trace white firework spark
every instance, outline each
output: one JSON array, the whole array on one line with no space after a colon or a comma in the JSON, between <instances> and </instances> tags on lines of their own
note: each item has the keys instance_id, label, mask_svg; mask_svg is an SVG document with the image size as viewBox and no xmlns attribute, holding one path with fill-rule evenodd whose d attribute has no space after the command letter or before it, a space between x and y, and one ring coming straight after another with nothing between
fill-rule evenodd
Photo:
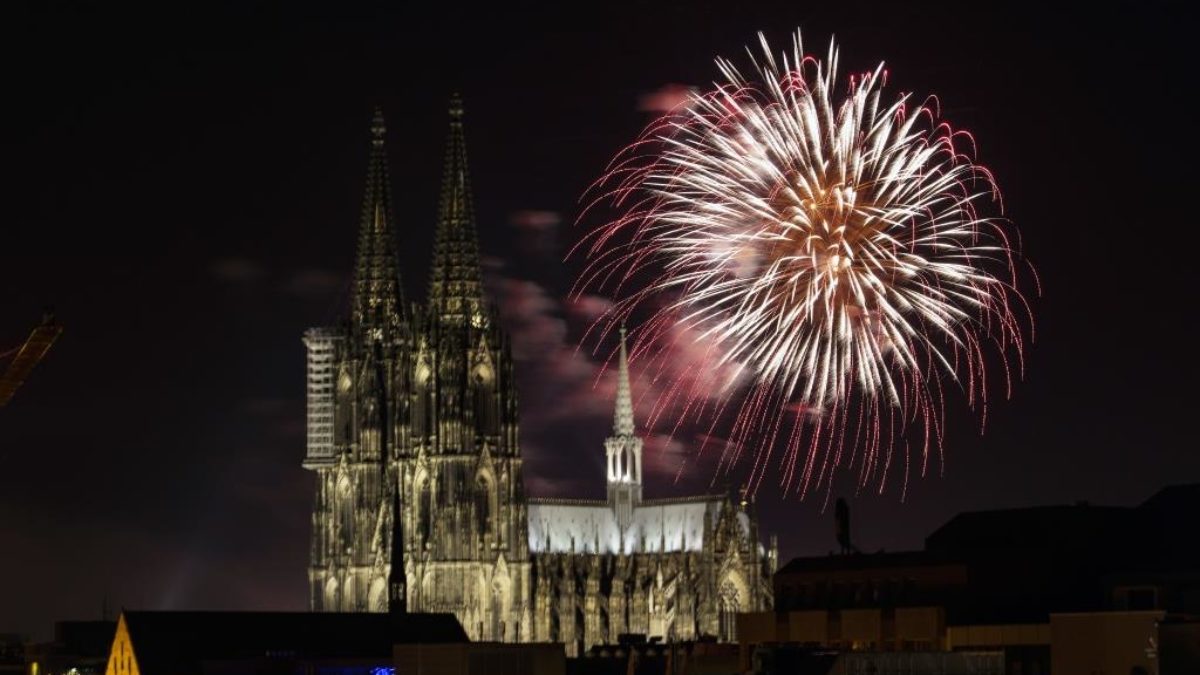
<instances>
[{"instance_id":1,"label":"white firework spark","mask_svg":"<svg viewBox=\"0 0 1200 675\"><path fill-rule=\"evenodd\" d=\"M704 345L706 372L750 372L754 384L742 393L729 448L758 447L748 487L755 490L770 467L776 439L786 445L780 482L803 493L829 479L848 450L852 467L859 458L859 486L879 475L881 490L894 452L910 423L923 424L922 474L932 449L941 447L942 374L959 382L970 403L986 411L985 344L995 344L1010 387L1008 354L1020 365L1026 308L1016 285L1016 253L1003 220L982 213L1001 198L990 173L957 147L974 141L942 120L930 101L914 107L908 94L885 99L886 71L883 64L838 86L838 50L832 41L825 61L805 55L798 31L789 54L774 56L761 34L762 60L751 57L754 78L745 78L729 60L716 61L725 81L707 93L693 93L683 105L659 119L619 156L598 184L623 214L584 239L588 263L577 289L619 296L607 327L649 307L653 316L639 329L636 352L665 358L667 342L684 329ZM669 389L662 410L682 400L685 414L718 416L728 401L706 408L709 391ZM743 456L739 450L727 450L726 467Z\"/></svg>"}]
</instances>

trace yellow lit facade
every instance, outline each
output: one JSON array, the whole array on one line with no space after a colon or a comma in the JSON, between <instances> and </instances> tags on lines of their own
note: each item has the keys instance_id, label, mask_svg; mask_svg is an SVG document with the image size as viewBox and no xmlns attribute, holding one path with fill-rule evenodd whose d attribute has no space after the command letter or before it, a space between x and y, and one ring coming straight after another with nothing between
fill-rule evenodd
<instances>
[{"instance_id":1,"label":"yellow lit facade","mask_svg":"<svg viewBox=\"0 0 1200 675\"><path fill-rule=\"evenodd\" d=\"M124 615L122 615L118 621L115 635L104 675L141 675Z\"/></svg>"}]
</instances>

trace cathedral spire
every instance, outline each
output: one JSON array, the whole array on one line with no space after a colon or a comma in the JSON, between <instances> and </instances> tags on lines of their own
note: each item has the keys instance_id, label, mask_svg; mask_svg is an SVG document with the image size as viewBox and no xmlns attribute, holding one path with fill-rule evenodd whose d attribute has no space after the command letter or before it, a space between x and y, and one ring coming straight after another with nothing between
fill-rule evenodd
<instances>
[{"instance_id":1,"label":"cathedral spire","mask_svg":"<svg viewBox=\"0 0 1200 675\"><path fill-rule=\"evenodd\" d=\"M370 129L370 151L354 278L352 305L352 322L356 328L372 331L377 335L396 327L400 320L404 305L394 240L390 190L384 141L386 127L381 109L376 107Z\"/></svg>"},{"instance_id":2,"label":"cathedral spire","mask_svg":"<svg viewBox=\"0 0 1200 675\"><path fill-rule=\"evenodd\" d=\"M482 280L468 171L463 120L464 111L461 97L456 93L451 98L449 106L449 130L429 289L429 306L442 322L459 323L470 321L478 325L485 320Z\"/></svg>"},{"instance_id":3,"label":"cathedral spire","mask_svg":"<svg viewBox=\"0 0 1200 675\"><path fill-rule=\"evenodd\" d=\"M620 341L618 375L616 403L613 432L615 436L632 436L635 431L626 344L626 330L623 323L620 328Z\"/></svg>"},{"instance_id":4,"label":"cathedral spire","mask_svg":"<svg viewBox=\"0 0 1200 675\"><path fill-rule=\"evenodd\" d=\"M618 377L613 434L605 440L608 495L609 502L614 506L619 527L624 531L632 521L633 509L642 499L642 439L634 435L635 431L626 342L626 332L623 324L620 330Z\"/></svg>"}]
</instances>

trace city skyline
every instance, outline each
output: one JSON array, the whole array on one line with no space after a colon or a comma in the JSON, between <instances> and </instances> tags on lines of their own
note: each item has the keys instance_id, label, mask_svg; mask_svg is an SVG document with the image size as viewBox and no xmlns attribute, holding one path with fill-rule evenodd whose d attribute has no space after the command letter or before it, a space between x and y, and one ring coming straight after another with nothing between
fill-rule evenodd
<instances>
[{"instance_id":1,"label":"city skyline","mask_svg":"<svg viewBox=\"0 0 1200 675\"><path fill-rule=\"evenodd\" d=\"M637 30L605 15L568 36L543 34L514 14L499 31L463 15L434 18L419 45L399 46L389 36L413 30L403 16L318 23L314 18L210 17L177 41L138 33L121 46L92 35L85 16L32 19L24 44L47 59L16 79L24 101L9 160L22 168L3 259L3 346L18 342L50 303L66 328L58 344L0 418L0 514L16 554L2 564L7 577L26 579L0 614L0 625L45 634L52 618L94 616L105 596L116 606L155 608L304 608L309 479L296 465L303 452L303 351L298 330L344 310L362 182L362 142L372 106L383 105L396 132L389 141L406 294L422 297L436 205L444 102L453 88L466 95L480 235L490 287L513 341L522 395L522 444L531 494L563 497L597 485L612 397L591 384L604 358L575 352L581 317L563 298L573 271L561 254L579 235L576 200L610 155L648 121L654 95L706 81L714 54L733 52L760 28L780 38L801 23L818 41L834 33L868 64L887 59L901 88L935 92L975 130L984 160L995 171L1045 284L1028 380L994 410L985 437L952 407L945 476L913 481L903 507L896 491L853 499L857 542L866 550L920 547L920 537L960 510L1076 501L1136 504L1165 484L1196 481L1200 466L1185 442L1186 396L1166 397L1190 336L1186 269L1157 269L1163 280L1103 276L1126 252L1116 232L1131 217L1153 224L1176 222L1173 203L1104 200L1106 192L1128 182L1127 195L1168 192L1183 170L1109 177L1105 167L1166 166L1181 161L1139 114L1085 106L1108 90L1109 77L1072 68L1104 52L1096 36L1072 56L1067 15L1048 15L1024 54L1008 55L1001 48L1026 27L1027 9L995 16L965 60L951 65L952 43L908 47L877 24L826 13L759 9L714 32L697 31L712 14L684 20L652 13ZM765 528L780 535L781 559L835 549L831 509L760 493ZM709 483L712 468L700 463L675 482L678 446L646 449L662 462L646 472L656 494L690 493ZM404 61L457 36L466 46L456 64L405 71ZM647 53L550 64L543 54L565 49L601 54L622 34ZM1078 158L1062 175L1034 161L1055 149ZM1083 79L1073 91L1052 74L1048 62ZM1100 35L1138 28L1095 16ZM54 56L35 38L55 34L66 48ZM1179 96L1166 69L1158 75L1163 97ZM565 16L548 15L537 26L572 26ZM1138 322L1109 320L1115 302ZM1061 203L1075 189L1092 199L1083 205ZM1032 108L1051 118L1048 124L1016 115ZM1138 62L1106 66L1137 72Z\"/></svg>"}]
</instances>

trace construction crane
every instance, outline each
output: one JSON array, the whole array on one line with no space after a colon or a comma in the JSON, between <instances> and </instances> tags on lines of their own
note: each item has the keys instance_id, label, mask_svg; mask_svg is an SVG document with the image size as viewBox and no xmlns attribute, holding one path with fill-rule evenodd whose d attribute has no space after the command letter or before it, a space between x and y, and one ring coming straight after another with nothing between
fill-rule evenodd
<instances>
[{"instance_id":1,"label":"construction crane","mask_svg":"<svg viewBox=\"0 0 1200 675\"><path fill-rule=\"evenodd\" d=\"M44 314L42 323L34 329L26 340L21 346L5 351L0 351L0 364L11 358L6 369L0 376L0 408L5 407L13 397L16 391L34 368L44 357L62 331L62 326L57 323L52 313L48 312Z\"/></svg>"}]
</instances>

